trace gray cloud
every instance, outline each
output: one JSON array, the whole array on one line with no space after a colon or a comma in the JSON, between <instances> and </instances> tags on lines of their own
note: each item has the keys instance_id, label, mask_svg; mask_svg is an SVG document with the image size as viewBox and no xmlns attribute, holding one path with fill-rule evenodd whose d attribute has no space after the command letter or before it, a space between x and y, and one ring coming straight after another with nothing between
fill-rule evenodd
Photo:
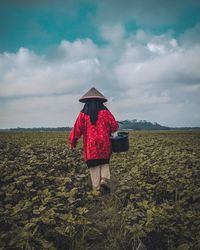
<instances>
[{"instance_id":1,"label":"gray cloud","mask_svg":"<svg viewBox=\"0 0 200 250\"><path fill-rule=\"evenodd\" d=\"M128 36L124 36L124 26L116 24L102 27L102 34L110 42L104 46L97 45L91 39L77 40L73 42L63 40L55 50L48 55L39 55L25 48L21 48L15 53L0 53L0 93L2 105L0 109L1 127L31 126L57 126L72 125L81 106L77 99L91 87L95 86L109 98L108 106L115 115L118 120L127 119L145 119L158 122L165 125L176 126L195 126L200 125L200 119L198 115L200 94L200 75L199 71L200 65L200 44L196 43L192 46L185 46L188 36L182 36L179 41L170 32L159 36L140 30ZM116 34L108 35L113 30Z\"/></svg>"},{"instance_id":2,"label":"gray cloud","mask_svg":"<svg viewBox=\"0 0 200 250\"><path fill-rule=\"evenodd\" d=\"M192 11L192 8L200 9L200 2L193 0L189 1L185 0L175 0L177 1L171 0L167 1L163 0L130 0L118 1L112 0L108 1L104 0L102 1L98 1L97 18L99 22L110 22L112 23L124 21L129 21L131 20L136 22L137 24L146 26L160 26L165 25L174 24L178 22L183 21L183 17L185 17L186 11Z\"/></svg>"},{"instance_id":3,"label":"gray cloud","mask_svg":"<svg viewBox=\"0 0 200 250\"><path fill-rule=\"evenodd\" d=\"M179 39L183 46L188 47L194 46L195 44L199 44L200 42L200 21L199 23L195 23L197 24L193 27L187 30L182 34L181 34Z\"/></svg>"},{"instance_id":4,"label":"gray cloud","mask_svg":"<svg viewBox=\"0 0 200 250\"><path fill-rule=\"evenodd\" d=\"M193 18L197 21L200 20L199 14L200 6L200 2L196 0L175 0L177 1L171 0L166 1L164 0L125 0L121 1L111 0L107 1L107 0L96 1L92 0L84 0L86 1L76 0L77 1L70 0L64 1L66 0L29 0L31 1L23 0L0 0L0 4L2 8L28 7L35 8L61 8L69 15L75 15L78 13L80 6L86 5L90 5L95 6L96 12L95 18L92 14L91 17L91 21L96 23L98 26L102 24L115 23L121 23L129 21L135 22L136 24L150 27L167 25L176 24L180 22L184 22L186 18L188 20ZM192 12L192 15L188 16L187 13Z\"/></svg>"}]
</instances>

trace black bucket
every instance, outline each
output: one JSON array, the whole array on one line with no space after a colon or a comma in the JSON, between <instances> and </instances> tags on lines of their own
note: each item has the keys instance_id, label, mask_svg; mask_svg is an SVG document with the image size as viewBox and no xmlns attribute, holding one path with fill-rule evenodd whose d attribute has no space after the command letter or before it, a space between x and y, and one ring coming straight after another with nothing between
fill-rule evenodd
<instances>
[{"instance_id":1,"label":"black bucket","mask_svg":"<svg viewBox=\"0 0 200 250\"><path fill-rule=\"evenodd\" d=\"M117 136L111 137L112 151L115 152L123 152L128 151L129 147L129 133L127 132L117 132Z\"/></svg>"}]
</instances>

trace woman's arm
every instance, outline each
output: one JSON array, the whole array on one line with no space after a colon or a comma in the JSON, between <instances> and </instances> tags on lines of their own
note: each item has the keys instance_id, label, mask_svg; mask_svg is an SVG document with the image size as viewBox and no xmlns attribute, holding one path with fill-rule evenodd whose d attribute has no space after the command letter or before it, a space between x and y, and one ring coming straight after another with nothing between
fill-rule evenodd
<instances>
[{"instance_id":1,"label":"woman's arm","mask_svg":"<svg viewBox=\"0 0 200 250\"><path fill-rule=\"evenodd\" d=\"M77 118L73 128L71 132L70 133L69 138L69 142L71 150L74 150L78 141L78 140L81 136L83 134L83 130L84 126L82 113L79 113L79 116Z\"/></svg>"},{"instance_id":2,"label":"woman's arm","mask_svg":"<svg viewBox=\"0 0 200 250\"><path fill-rule=\"evenodd\" d=\"M112 115L110 111L108 111L108 118L110 129L110 133L112 133L116 132L119 128L119 126L113 115Z\"/></svg>"}]
</instances>

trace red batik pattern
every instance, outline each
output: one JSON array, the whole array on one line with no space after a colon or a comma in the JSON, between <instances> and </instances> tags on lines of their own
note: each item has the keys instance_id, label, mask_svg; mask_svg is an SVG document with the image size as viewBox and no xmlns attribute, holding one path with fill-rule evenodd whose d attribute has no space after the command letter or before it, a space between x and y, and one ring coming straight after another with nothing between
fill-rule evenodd
<instances>
[{"instance_id":1,"label":"red batik pattern","mask_svg":"<svg viewBox=\"0 0 200 250\"><path fill-rule=\"evenodd\" d=\"M89 115L80 112L78 117L72 130L70 134L69 141L71 149L75 148L77 142L79 138L83 135L84 158L85 161L95 159L109 159L112 152L110 138L110 134L118 130L118 124L114 117L109 110L101 110L98 114L98 119L95 125L91 123Z\"/></svg>"}]
</instances>

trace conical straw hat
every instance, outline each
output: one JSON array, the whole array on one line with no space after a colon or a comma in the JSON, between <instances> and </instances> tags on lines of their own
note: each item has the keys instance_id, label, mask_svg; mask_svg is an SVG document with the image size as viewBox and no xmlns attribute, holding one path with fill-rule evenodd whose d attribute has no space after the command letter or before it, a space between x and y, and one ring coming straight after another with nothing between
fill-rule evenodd
<instances>
[{"instance_id":1,"label":"conical straw hat","mask_svg":"<svg viewBox=\"0 0 200 250\"><path fill-rule=\"evenodd\" d=\"M97 89L93 87L94 88L92 88L79 99L79 101L84 103L85 102L92 99L98 99L104 101L102 102L106 102L107 100L104 95L100 93Z\"/></svg>"}]
</instances>

